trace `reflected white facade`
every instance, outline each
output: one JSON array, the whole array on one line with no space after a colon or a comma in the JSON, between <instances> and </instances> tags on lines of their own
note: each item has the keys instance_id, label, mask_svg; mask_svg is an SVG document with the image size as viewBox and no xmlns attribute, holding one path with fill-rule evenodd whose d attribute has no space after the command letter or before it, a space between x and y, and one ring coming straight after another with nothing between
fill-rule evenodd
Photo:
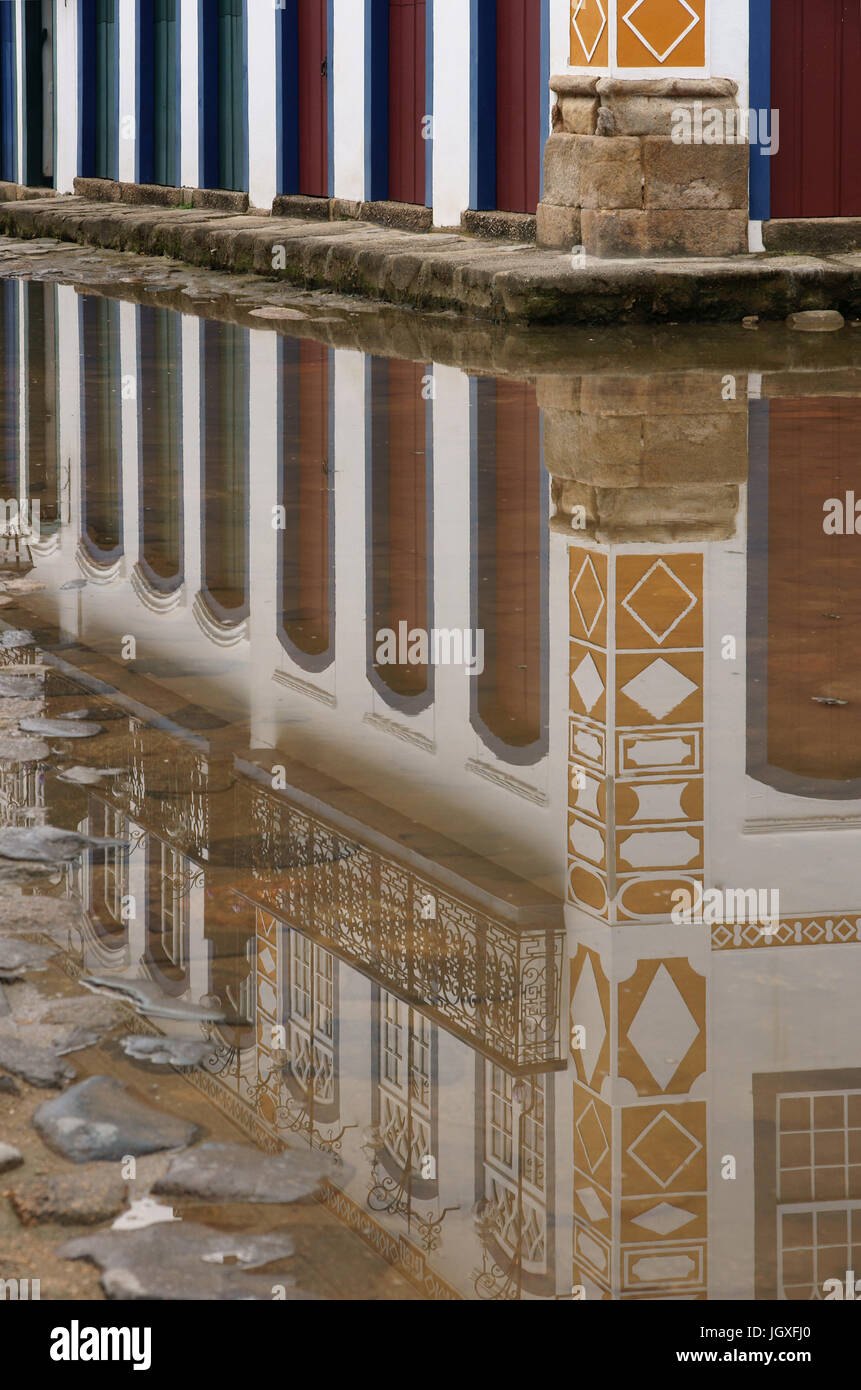
<instances>
[{"instance_id":1,"label":"reflected white facade","mask_svg":"<svg viewBox=\"0 0 861 1390\"><path fill-rule=\"evenodd\" d=\"M31 545L35 588L19 600L52 669L126 712L127 772L101 790L65 792L61 811L92 832L129 838L129 858L92 855L67 885L86 912L78 950L88 970L154 978L175 999L218 999L235 1021L211 1032L213 1059L192 1078L257 1143L309 1142L344 1159L326 1203L430 1297L803 1298L851 1264L851 1224L861 1201L861 1072L855 1064L853 963L861 934L855 864L861 802L850 732L810 692L837 697L849 657L824 634L812 655L816 686L787 658L804 630L793 582L795 531L764 533L762 501L807 485L786 451L811 413L848 445L857 429L857 372L731 372L729 362L675 372L575 368L529 381L479 381L452 367L390 360L46 286L3 286L6 340L20 343L1 397L7 491L41 500L42 536ZM482 610L489 633L487 684L455 667L391 672L375 667L373 636L382 613L469 630ZM693 886L780 890L780 924L773 936L746 922L683 927L671 921L672 892ZM36 805L55 815L58 785L28 768L3 775L5 815ZM858 602L843 559L818 559L816 602ZM802 741L786 738L814 706Z\"/></svg>"}]
</instances>

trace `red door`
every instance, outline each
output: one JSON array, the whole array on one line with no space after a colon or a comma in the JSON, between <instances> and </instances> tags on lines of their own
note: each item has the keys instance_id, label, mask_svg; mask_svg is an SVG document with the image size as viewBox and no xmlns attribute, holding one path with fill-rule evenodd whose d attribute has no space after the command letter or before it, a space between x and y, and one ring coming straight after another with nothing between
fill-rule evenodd
<instances>
[{"instance_id":1,"label":"red door","mask_svg":"<svg viewBox=\"0 0 861 1390\"><path fill-rule=\"evenodd\" d=\"M535 213L540 198L541 150L541 6L538 0L497 0L497 207L501 210Z\"/></svg>"},{"instance_id":2,"label":"red door","mask_svg":"<svg viewBox=\"0 0 861 1390\"><path fill-rule=\"evenodd\" d=\"M858 152L858 133L861 128L861 5L858 0L774 0L772 7L772 79L771 106L780 116L780 148L772 160L771 216L775 218L861 216L861 159Z\"/></svg>"},{"instance_id":3,"label":"red door","mask_svg":"<svg viewBox=\"0 0 861 1390\"><path fill-rule=\"evenodd\" d=\"M426 0L389 0L389 200L424 205L426 201L426 142L423 131L426 108Z\"/></svg>"},{"instance_id":4,"label":"red door","mask_svg":"<svg viewBox=\"0 0 861 1390\"><path fill-rule=\"evenodd\" d=\"M327 0L298 0L298 69L299 192L309 196L328 196L329 189L328 168L328 87L327 64L328 41L327 26Z\"/></svg>"}]
</instances>

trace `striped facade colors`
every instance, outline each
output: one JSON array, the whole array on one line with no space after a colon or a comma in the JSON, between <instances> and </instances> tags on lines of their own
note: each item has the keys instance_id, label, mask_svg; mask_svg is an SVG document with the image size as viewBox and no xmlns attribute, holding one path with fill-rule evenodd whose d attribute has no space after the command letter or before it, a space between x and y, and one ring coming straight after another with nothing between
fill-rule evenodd
<instances>
[{"instance_id":1,"label":"striped facade colors","mask_svg":"<svg viewBox=\"0 0 861 1390\"><path fill-rule=\"evenodd\" d=\"M218 0L0 0L0 180L72 191L76 176L246 192L252 207L267 209L279 194L340 198L351 203L393 201L431 208L435 226L456 226L467 209L533 213L541 196L543 148L551 127L550 75L568 73L635 81L665 77L727 77L737 84L739 106L781 111L781 148L772 159L751 151L751 218L861 215L861 187L850 154L858 98L849 76L861 50L861 11L847 0L693 0L656 0L629 7L610 0Z\"/></svg>"}]
</instances>

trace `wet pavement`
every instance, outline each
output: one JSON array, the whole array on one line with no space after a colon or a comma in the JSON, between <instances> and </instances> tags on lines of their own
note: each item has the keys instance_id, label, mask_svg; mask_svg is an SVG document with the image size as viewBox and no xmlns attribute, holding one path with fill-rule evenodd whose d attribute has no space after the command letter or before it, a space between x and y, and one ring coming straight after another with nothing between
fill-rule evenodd
<instances>
[{"instance_id":1,"label":"wet pavement","mask_svg":"<svg viewBox=\"0 0 861 1390\"><path fill-rule=\"evenodd\" d=\"M854 488L861 437L861 333L764 328L518 331L279 290L146 258L0 241L0 491L9 523L0 539L0 1177L0 1279L40 1280L41 1299L814 1299L861 1258L861 1066L858 1059L861 610Z\"/></svg>"}]
</instances>

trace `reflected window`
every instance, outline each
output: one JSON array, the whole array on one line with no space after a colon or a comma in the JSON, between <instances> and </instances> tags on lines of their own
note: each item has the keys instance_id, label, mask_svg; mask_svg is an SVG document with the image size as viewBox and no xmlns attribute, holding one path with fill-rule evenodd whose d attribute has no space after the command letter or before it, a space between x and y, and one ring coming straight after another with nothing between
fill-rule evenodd
<instances>
[{"instance_id":1,"label":"reflected window","mask_svg":"<svg viewBox=\"0 0 861 1390\"><path fill-rule=\"evenodd\" d=\"M784 793L830 800L861 799L861 725L839 704L828 705L827 700L853 700L861 677L861 652L848 636L861 615L861 549L844 512L854 510L853 478L861 448L861 399L849 396L753 402L751 417L751 476L749 490L748 639L748 772L751 777Z\"/></svg>"},{"instance_id":2,"label":"reflected window","mask_svg":"<svg viewBox=\"0 0 861 1390\"><path fill-rule=\"evenodd\" d=\"M287 1017L288 1083L296 1098L313 1107L316 1120L334 1119L338 1112L336 1052L336 1009L337 963L333 955L295 930L288 930L287 983L288 1012Z\"/></svg>"},{"instance_id":3,"label":"reflected window","mask_svg":"<svg viewBox=\"0 0 861 1390\"><path fill-rule=\"evenodd\" d=\"M484 632L484 671L471 680L473 726L491 751L506 762L524 765L536 763L547 751L548 483L542 458L540 414L533 385L524 382L484 379L472 383L473 508L472 531L472 607L474 628Z\"/></svg>"},{"instance_id":4,"label":"reflected window","mask_svg":"<svg viewBox=\"0 0 861 1390\"><path fill-rule=\"evenodd\" d=\"M18 305L19 287L17 281L2 281L0 285L0 320L3 349L0 364L0 486L2 499L18 498L20 486L19 458L20 454L19 315Z\"/></svg>"},{"instance_id":5,"label":"reflected window","mask_svg":"<svg viewBox=\"0 0 861 1390\"><path fill-rule=\"evenodd\" d=\"M824 1281L837 1278L844 1287L847 1270L857 1269L857 1257L861 1244L861 1074L857 1070L762 1074L754 1077L754 1110L756 1205L756 1298L804 1301L825 1298Z\"/></svg>"},{"instance_id":6,"label":"reflected window","mask_svg":"<svg viewBox=\"0 0 861 1390\"><path fill-rule=\"evenodd\" d=\"M423 1177L424 1159L438 1156L436 1030L426 1018L392 993L382 990L378 997L375 1068L378 1079L374 1108L374 1124L379 1132L381 1147L378 1159L397 1182L408 1180L412 1196L419 1199L435 1196L438 1190L437 1177Z\"/></svg>"},{"instance_id":7,"label":"reflected window","mask_svg":"<svg viewBox=\"0 0 861 1390\"><path fill-rule=\"evenodd\" d=\"M388 704L412 715L427 707L433 699L433 670L428 660L428 635L433 624L432 437L432 411L426 388L427 368L419 363L371 358L368 364L370 397L367 446L368 468L368 661L369 679ZM423 650L417 639L424 635Z\"/></svg>"},{"instance_id":8,"label":"reflected window","mask_svg":"<svg viewBox=\"0 0 861 1390\"><path fill-rule=\"evenodd\" d=\"M290 657L307 671L322 671L334 660L334 509L331 413L331 355L328 347L309 341L282 339L280 345L280 434L282 530L280 534L279 567L280 614L279 637Z\"/></svg>"},{"instance_id":9,"label":"reflected window","mask_svg":"<svg viewBox=\"0 0 861 1390\"><path fill-rule=\"evenodd\" d=\"M87 905L88 914L103 944L112 949L124 946L127 940L127 925L123 916L124 901L128 894L128 852L121 848L97 848L89 853ZM123 813L91 797L87 832L99 838L127 840L127 824Z\"/></svg>"},{"instance_id":10,"label":"reflected window","mask_svg":"<svg viewBox=\"0 0 861 1390\"><path fill-rule=\"evenodd\" d=\"M547 1163L546 1143L553 1126L547 1115L546 1079L539 1074L520 1081L495 1063L484 1062L483 1149L483 1180L477 1196L482 1208L483 1239L494 1264L510 1274L513 1282L534 1293L547 1293L552 1288L553 1262L548 1199L553 1190Z\"/></svg>"},{"instance_id":11,"label":"reflected window","mask_svg":"<svg viewBox=\"0 0 861 1390\"><path fill-rule=\"evenodd\" d=\"M248 614L249 502L248 416L249 408L249 344L247 331L233 325L204 320L201 326L202 498L201 512L203 576L202 593L215 621L227 626L240 623Z\"/></svg>"},{"instance_id":12,"label":"reflected window","mask_svg":"<svg viewBox=\"0 0 861 1390\"><path fill-rule=\"evenodd\" d=\"M148 582L161 593L171 593L182 584L184 567L183 534L181 379L181 321L179 315L166 309L143 306L138 309L140 379L139 446L140 464L139 527L140 565Z\"/></svg>"},{"instance_id":13,"label":"reflected window","mask_svg":"<svg viewBox=\"0 0 861 1390\"><path fill-rule=\"evenodd\" d=\"M147 840L146 858L147 874L147 900L146 905L147 939L146 957L154 977L170 995L183 994L188 982L188 893L189 861L180 851L151 836Z\"/></svg>"},{"instance_id":14,"label":"reflected window","mask_svg":"<svg viewBox=\"0 0 861 1390\"><path fill-rule=\"evenodd\" d=\"M105 298L83 296L80 302L81 332L82 529L84 546L94 564L106 567L113 565L122 553L121 396L119 349L119 303Z\"/></svg>"},{"instance_id":15,"label":"reflected window","mask_svg":"<svg viewBox=\"0 0 861 1390\"><path fill-rule=\"evenodd\" d=\"M39 533L43 538L57 533L60 522L60 484L58 418L57 324L57 286L30 282L23 285L26 329L26 360L27 366L26 403L27 495L31 505L39 503Z\"/></svg>"}]
</instances>

